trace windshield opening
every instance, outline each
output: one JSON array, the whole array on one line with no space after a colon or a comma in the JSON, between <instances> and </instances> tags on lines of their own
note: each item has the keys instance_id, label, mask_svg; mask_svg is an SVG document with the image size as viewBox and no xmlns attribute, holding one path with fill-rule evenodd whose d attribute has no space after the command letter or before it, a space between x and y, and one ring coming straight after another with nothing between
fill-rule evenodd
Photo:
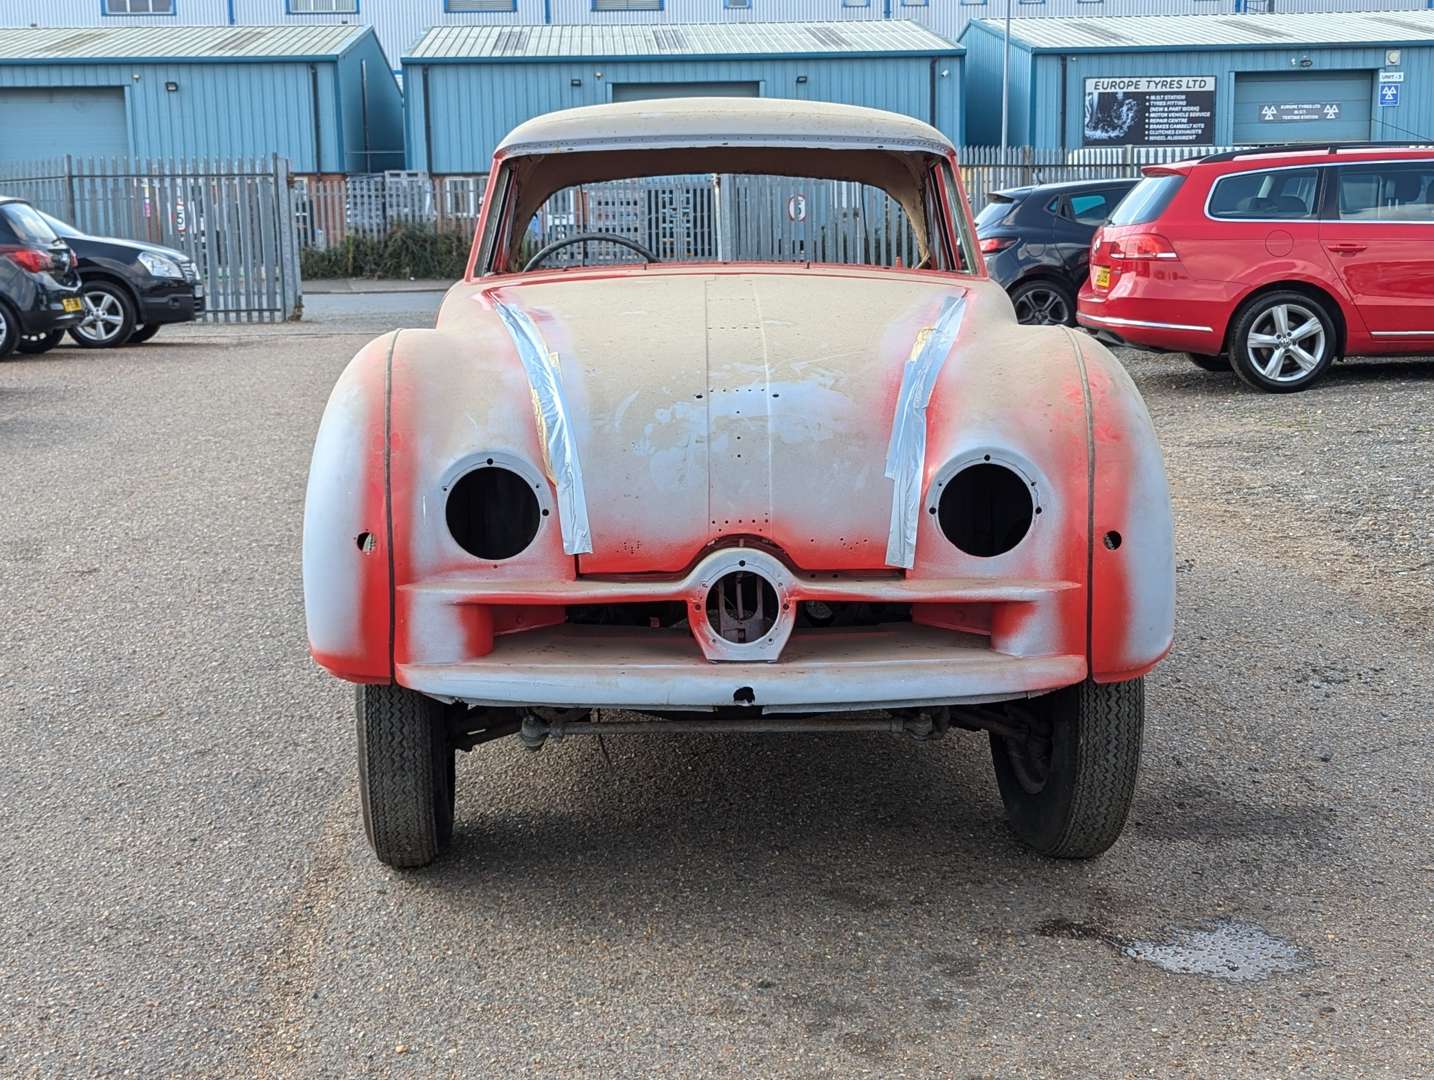
<instances>
[{"instance_id":1,"label":"windshield opening","mask_svg":"<svg viewBox=\"0 0 1434 1080\"><path fill-rule=\"evenodd\" d=\"M683 148L534 155L511 159L495 174L488 194L495 200L479 249L478 273L561 269L586 265L732 262L790 264L812 263L967 272L976 265L964 216L944 204L960 197L945 160L938 155L877 150ZM949 230L956 233L955 245L942 242Z\"/></svg>"}]
</instances>

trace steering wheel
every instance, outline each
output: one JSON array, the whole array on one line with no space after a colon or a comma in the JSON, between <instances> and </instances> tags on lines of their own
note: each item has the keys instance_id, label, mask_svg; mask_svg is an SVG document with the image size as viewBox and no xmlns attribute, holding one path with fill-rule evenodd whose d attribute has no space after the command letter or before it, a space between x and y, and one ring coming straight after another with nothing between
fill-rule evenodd
<instances>
[{"instance_id":1,"label":"steering wheel","mask_svg":"<svg viewBox=\"0 0 1434 1080\"><path fill-rule=\"evenodd\" d=\"M538 250L523 267L524 272L532 270L549 255L563 248L577 244L584 244L593 241L602 241L614 243L627 248L642 256L647 263L655 263L660 261L656 255L640 243L619 235L603 233L582 233L550 242Z\"/></svg>"}]
</instances>

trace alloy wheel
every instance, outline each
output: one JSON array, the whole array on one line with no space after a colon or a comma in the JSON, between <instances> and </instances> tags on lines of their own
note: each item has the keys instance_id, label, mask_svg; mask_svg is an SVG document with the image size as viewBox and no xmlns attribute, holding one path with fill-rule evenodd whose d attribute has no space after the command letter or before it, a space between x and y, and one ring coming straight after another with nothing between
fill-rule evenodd
<instances>
[{"instance_id":1,"label":"alloy wheel","mask_svg":"<svg viewBox=\"0 0 1434 1080\"><path fill-rule=\"evenodd\" d=\"M1246 350L1251 366L1268 380L1278 383L1296 383L1306 378L1319 367L1325 357L1328 346L1324 324L1314 311L1300 303L1282 302L1273 305L1256 317L1247 336Z\"/></svg>"},{"instance_id":2,"label":"alloy wheel","mask_svg":"<svg viewBox=\"0 0 1434 1080\"><path fill-rule=\"evenodd\" d=\"M1024 291L1013 301L1018 322L1025 325L1066 325L1069 321L1069 307L1066 298L1057 290L1043 286L1035 286Z\"/></svg>"},{"instance_id":3,"label":"alloy wheel","mask_svg":"<svg viewBox=\"0 0 1434 1080\"><path fill-rule=\"evenodd\" d=\"M76 333L95 344L108 344L117 337L124 323L124 314L118 298L111 293L97 290L83 293L85 316L74 329Z\"/></svg>"}]
</instances>

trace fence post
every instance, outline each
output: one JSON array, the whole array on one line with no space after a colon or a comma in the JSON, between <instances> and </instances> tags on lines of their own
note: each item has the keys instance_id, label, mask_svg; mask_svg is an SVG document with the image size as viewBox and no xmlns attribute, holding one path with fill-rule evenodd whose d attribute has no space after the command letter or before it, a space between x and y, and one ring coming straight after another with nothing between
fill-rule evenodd
<instances>
[{"instance_id":1,"label":"fence post","mask_svg":"<svg viewBox=\"0 0 1434 1080\"><path fill-rule=\"evenodd\" d=\"M292 179L288 160L274 153L272 159L277 212L275 226L283 277L282 298L284 319L301 319L303 310L301 274L296 220L293 205Z\"/></svg>"}]
</instances>

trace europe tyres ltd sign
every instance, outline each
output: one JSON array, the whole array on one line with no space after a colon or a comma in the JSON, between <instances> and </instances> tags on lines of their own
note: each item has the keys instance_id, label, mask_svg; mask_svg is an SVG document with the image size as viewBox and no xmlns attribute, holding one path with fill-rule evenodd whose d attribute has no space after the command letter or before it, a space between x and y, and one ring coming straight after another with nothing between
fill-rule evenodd
<instances>
[{"instance_id":1,"label":"europe tyres ltd sign","mask_svg":"<svg viewBox=\"0 0 1434 1080\"><path fill-rule=\"evenodd\" d=\"M1206 145L1214 143L1216 77L1211 76L1163 76L1159 77L1099 77L1085 79L1083 144L1089 146L1114 145Z\"/></svg>"}]
</instances>

